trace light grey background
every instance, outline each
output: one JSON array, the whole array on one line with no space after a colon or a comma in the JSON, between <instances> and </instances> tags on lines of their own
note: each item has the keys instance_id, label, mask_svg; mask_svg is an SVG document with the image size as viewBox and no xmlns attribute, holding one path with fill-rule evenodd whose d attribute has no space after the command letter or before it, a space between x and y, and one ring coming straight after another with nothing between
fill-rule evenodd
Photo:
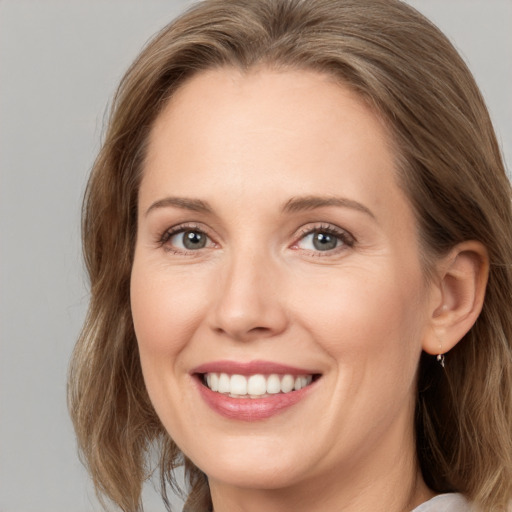
<instances>
[{"instance_id":1,"label":"light grey background","mask_svg":"<svg viewBox=\"0 0 512 512\"><path fill-rule=\"evenodd\" d=\"M0 512L91 512L100 510L85 473L77 459L73 433L66 410L65 389L67 364L87 306L87 286L81 261L79 226L80 203L87 175L100 143L105 109L119 79L146 40L190 2L186 0L95 0L0 0ZM509 167L512 160L512 0L409 0L448 33L471 67L488 103ZM145 492L148 512L165 510L150 487Z\"/></svg>"}]
</instances>

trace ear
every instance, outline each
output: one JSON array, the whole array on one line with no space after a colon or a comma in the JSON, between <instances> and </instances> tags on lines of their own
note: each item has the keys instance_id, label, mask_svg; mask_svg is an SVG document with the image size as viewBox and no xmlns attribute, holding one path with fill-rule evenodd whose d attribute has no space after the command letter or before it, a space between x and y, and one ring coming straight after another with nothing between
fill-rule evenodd
<instances>
[{"instance_id":1,"label":"ear","mask_svg":"<svg viewBox=\"0 0 512 512\"><path fill-rule=\"evenodd\" d=\"M430 326L423 340L423 350L428 353L434 355L446 353L456 345L471 328L482 310L489 271L489 259L487 251L484 245L475 241L468 241L457 245L450 251L448 255L440 260L436 266L436 274L437 278L433 289L430 313Z\"/></svg>"}]
</instances>

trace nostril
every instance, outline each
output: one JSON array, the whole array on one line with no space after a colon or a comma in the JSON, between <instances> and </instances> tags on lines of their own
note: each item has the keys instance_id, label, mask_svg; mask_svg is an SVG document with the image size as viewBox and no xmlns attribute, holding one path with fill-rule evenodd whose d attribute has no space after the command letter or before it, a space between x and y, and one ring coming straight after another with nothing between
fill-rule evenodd
<instances>
[{"instance_id":1,"label":"nostril","mask_svg":"<svg viewBox=\"0 0 512 512\"><path fill-rule=\"evenodd\" d=\"M271 329L264 327L255 327L251 329L250 328L249 333L264 334L271 331Z\"/></svg>"},{"instance_id":2,"label":"nostril","mask_svg":"<svg viewBox=\"0 0 512 512\"><path fill-rule=\"evenodd\" d=\"M245 328L245 326L233 324L229 326L214 326L212 329L215 334L228 337L240 341L254 340L260 338L267 338L279 334L282 329L273 329L270 327L266 327L260 326Z\"/></svg>"}]
</instances>

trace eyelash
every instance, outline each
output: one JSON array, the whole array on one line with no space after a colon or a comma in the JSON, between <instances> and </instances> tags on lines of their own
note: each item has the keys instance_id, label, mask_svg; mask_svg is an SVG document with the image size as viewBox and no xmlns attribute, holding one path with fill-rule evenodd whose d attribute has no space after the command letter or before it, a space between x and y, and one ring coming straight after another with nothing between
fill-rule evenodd
<instances>
[{"instance_id":1,"label":"eyelash","mask_svg":"<svg viewBox=\"0 0 512 512\"><path fill-rule=\"evenodd\" d=\"M353 248L356 243L356 238L347 231L331 224L322 224L313 226L309 225L301 229L301 230L296 237L296 240L291 247L297 250L299 242L303 240L308 236L314 234L326 234L334 236L341 242L341 246L326 251L314 250L305 250L315 257L326 257L331 256L349 248Z\"/></svg>"},{"instance_id":2,"label":"eyelash","mask_svg":"<svg viewBox=\"0 0 512 512\"><path fill-rule=\"evenodd\" d=\"M167 244L175 235L189 231L203 234L210 240L212 239L205 230L204 228L196 224L182 224L166 230L158 237L158 245L166 251L175 254L184 254L186 255L191 254L195 255L199 250L188 250L177 249Z\"/></svg>"},{"instance_id":3,"label":"eyelash","mask_svg":"<svg viewBox=\"0 0 512 512\"><path fill-rule=\"evenodd\" d=\"M323 224L314 226L309 225L301 229L296 236L291 248L296 250L299 249L298 244L308 236L314 234L326 234L334 236L341 242L341 246L326 251L314 250L304 250L317 257L321 257L333 255L347 248L352 248L356 243L356 239L347 231L329 224ZM174 235L189 231L203 234L211 241L213 241L204 228L196 224L181 224L172 228L165 230L158 238L158 245L168 252L175 254L196 254L200 249L188 250L177 249L167 245Z\"/></svg>"}]
</instances>

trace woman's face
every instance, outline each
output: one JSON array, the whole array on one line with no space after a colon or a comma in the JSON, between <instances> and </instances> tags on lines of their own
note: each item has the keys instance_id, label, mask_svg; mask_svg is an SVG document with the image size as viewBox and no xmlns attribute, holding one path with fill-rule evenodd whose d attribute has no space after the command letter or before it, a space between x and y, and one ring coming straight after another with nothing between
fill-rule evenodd
<instances>
[{"instance_id":1,"label":"woman's face","mask_svg":"<svg viewBox=\"0 0 512 512\"><path fill-rule=\"evenodd\" d=\"M414 461L413 422L416 371L423 338L429 327L432 300L422 272L416 226L411 206L396 181L394 157L385 126L357 96L320 73L260 70L243 74L231 68L202 72L190 80L173 97L152 128L139 198L138 231L131 283L132 310L144 376L151 400L165 428L185 454L209 476L211 484L264 488L290 487L320 478L354 478L363 472L369 481L404 461Z\"/></svg>"}]
</instances>

